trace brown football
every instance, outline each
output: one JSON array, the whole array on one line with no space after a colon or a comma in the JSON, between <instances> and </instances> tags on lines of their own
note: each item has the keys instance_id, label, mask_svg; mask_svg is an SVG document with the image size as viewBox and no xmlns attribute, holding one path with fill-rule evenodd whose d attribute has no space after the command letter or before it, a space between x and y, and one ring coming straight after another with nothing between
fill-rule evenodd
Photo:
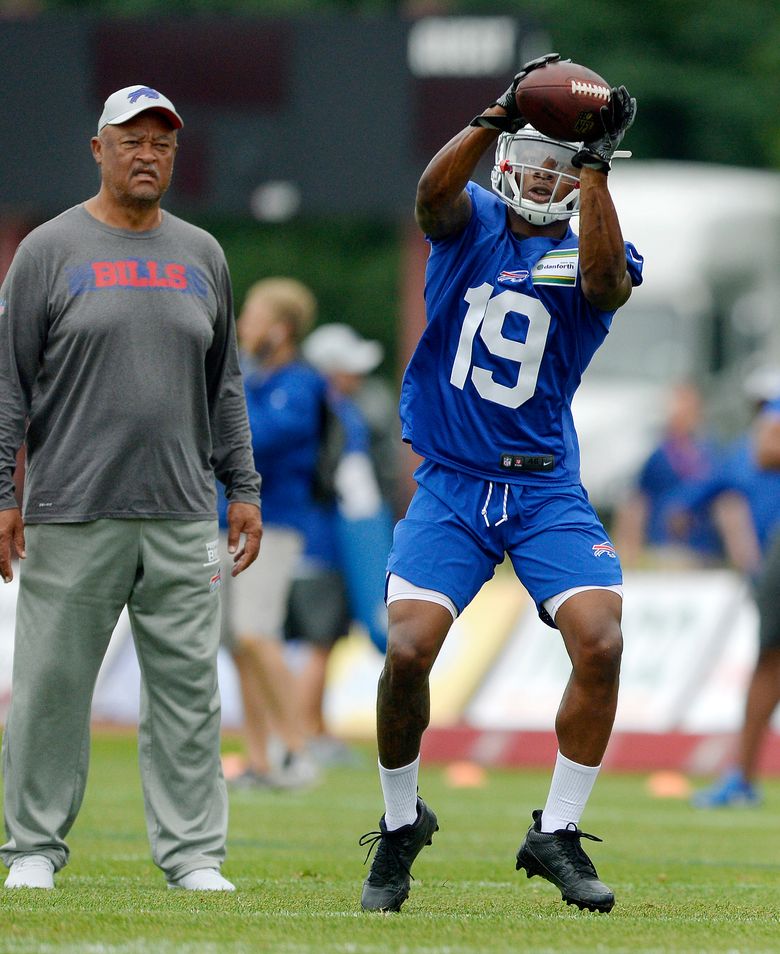
<instances>
[{"instance_id":1,"label":"brown football","mask_svg":"<svg viewBox=\"0 0 780 954\"><path fill-rule=\"evenodd\" d=\"M599 114L600 109L609 102L611 92L609 84L595 72L579 64L571 62L554 62L531 71L517 86L515 95L518 109L523 117L540 132L552 138L579 142L598 138L603 130Z\"/></svg>"}]
</instances>

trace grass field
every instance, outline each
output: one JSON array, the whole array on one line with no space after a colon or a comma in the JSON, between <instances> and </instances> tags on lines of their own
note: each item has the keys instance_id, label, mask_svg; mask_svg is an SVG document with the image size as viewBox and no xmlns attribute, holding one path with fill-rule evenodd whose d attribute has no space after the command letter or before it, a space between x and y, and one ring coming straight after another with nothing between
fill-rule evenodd
<instances>
[{"instance_id":1,"label":"grass field","mask_svg":"<svg viewBox=\"0 0 780 954\"><path fill-rule=\"evenodd\" d=\"M611 915L597 915L567 907L551 884L514 871L514 855L533 809L542 805L549 780L546 771L490 771L482 788L451 788L442 767L423 766L420 791L439 815L441 830L417 861L411 896L399 915L364 914L358 909L364 852L357 844L360 834L377 827L380 804L373 752L364 748L364 767L331 769L318 789L294 794L240 792L232 795L229 855L223 871L238 885L236 894L199 894L166 891L164 879L149 859L132 735L108 734L95 737L91 775L84 806L71 836L72 862L58 877L55 892L0 891L0 952L55 952L59 954L234 954L259 951L328 954L482 954L486 952L749 952L780 951L780 781L765 785L767 806L758 809L696 813L683 801L651 798L642 775L602 775L583 821L584 829L604 837L604 844L585 843L603 879L614 888L618 901Z\"/></svg>"}]
</instances>

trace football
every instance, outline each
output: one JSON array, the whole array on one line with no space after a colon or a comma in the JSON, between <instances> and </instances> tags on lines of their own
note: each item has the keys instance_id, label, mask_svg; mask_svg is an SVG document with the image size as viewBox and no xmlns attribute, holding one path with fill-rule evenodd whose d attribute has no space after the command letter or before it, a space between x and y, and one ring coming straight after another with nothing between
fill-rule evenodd
<instances>
[{"instance_id":1,"label":"football","mask_svg":"<svg viewBox=\"0 0 780 954\"><path fill-rule=\"evenodd\" d=\"M516 89L515 95L518 109L523 117L536 129L544 135L561 140L578 142L598 138L602 129L599 114L600 109L609 102L611 92L609 84L595 72L577 63L558 61L533 70L521 80Z\"/></svg>"}]
</instances>

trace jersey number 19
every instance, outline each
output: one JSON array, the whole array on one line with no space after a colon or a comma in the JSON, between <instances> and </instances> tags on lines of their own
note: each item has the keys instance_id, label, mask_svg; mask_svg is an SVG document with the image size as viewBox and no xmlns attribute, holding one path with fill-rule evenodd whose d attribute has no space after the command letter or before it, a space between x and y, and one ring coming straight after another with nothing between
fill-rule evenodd
<instances>
[{"instance_id":1,"label":"jersey number 19","mask_svg":"<svg viewBox=\"0 0 780 954\"><path fill-rule=\"evenodd\" d=\"M469 376L476 390L482 398L512 409L518 408L533 396L550 325L550 315L539 300L517 291L506 290L491 299L494 287L485 283L477 288L469 288L464 297L469 306L464 318L450 380L452 385L462 390ZM473 342L478 330L485 345L492 355L519 364L515 385L509 386L496 382L492 371L472 363ZM529 322L525 342L505 338L502 332L506 317L510 312L525 316Z\"/></svg>"}]
</instances>

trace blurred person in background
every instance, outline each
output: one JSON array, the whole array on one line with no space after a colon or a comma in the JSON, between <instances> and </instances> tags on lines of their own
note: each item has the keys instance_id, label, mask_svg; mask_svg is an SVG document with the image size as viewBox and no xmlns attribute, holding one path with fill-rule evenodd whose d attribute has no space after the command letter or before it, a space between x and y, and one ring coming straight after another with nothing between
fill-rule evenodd
<instances>
[{"instance_id":1,"label":"blurred person in background","mask_svg":"<svg viewBox=\"0 0 780 954\"><path fill-rule=\"evenodd\" d=\"M285 637L294 652L294 666L299 709L309 755L321 766L352 764L356 758L345 742L329 732L324 706L329 660L335 644L350 633L352 617L345 579L340 564L336 538L334 505L323 503L307 526L304 552L297 565L289 596L285 624Z\"/></svg>"},{"instance_id":2,"label":"blurred person in background","mask_svg":"<svg viewBox=\"0 0 780 954\"><path fill-rule=\"evenodd\" d=\"M375 646L383 653L386 647L387 613L384 598L386 559L392 540L392 502L397 496L394 478L398 473L398 444L391 441L397 430L397 408L386 400L388 390L373 373L383 361L384 350L378 341L364 339L349 326L341 323L331 323L318 327L303 343L304 356L327 378L330 406L341 427L344 443L333 475L336 502L335 523L339 560L346 580L353 618L364 627Z\"/></svg>"},{"instance_id":3,"label":"blurred person in background","mask_svg":"<svg viewBox=\"0 0 780 954\"><path fill-rule=\"evenodd\" d=\"M760 804L761 796L756 784L761 748L780 698L780 369L759 369L746 379L745 391L754 404L755 418L748 432L735 441L721 471L699 491L699 500L712 501L731 563L750 583L756 602L759 620L757 657L747 689L743 719L738 735L736 753L731 765L712 786L694 794L692 801L697 808L713 808Z\"/></svg>"},{"instance_id":4,"label":"blurred person in background","mask_svg":"<svg viewBox=\"0 0 780 954\"><path fill-rule=\"evenodd\" d=\"M6 842L0 853L10 870L5 887L49 889L70 855L65 839L83 802L89 759L90 707L98 673L120 613L127 605L142 676L139 752L148 833L154 859L173 889L232 891L235 887L221 875L227 829L227 797L220 764L220 704L217 677L221 582L214 474L226 486L228 551L233 554L233 576L245 572L256 557L260 542L259 478L254 468L235 338L230 277L223 252L213 237L160 208L171 179L182 121L169 99L148 86L133 86L114 92L106 101L91 148L100 173L99 193L34 230L20 245L0 293L0 574L11 580L10 541L22 558L17 609L12 700L3 740ZM15 500L12 479L17 450L25 441L27 454L23 517Z\"/></svg>"},{"instance_id":5,"label":"blurred person in background","mask_svg":"<svg viewBox=\"0 0 780 954\"><path fill-rule=\"evenodd\" d=\"M343 323L333 322L318 326L303 342L303 355L327 377L337 409L339 398L347 399L357 407L368 431L368 450L382 499L392 506L394 513L399 491L398 485L401 464L400 443L401 439L397 392L376 371L384 359L384 349L380 341L364 339L353 327Z\"/></svg>"},{"instance_id":6,"label":"blurred person in background","mask_svg":"<svg viewBox=\"0 0 780 954\"><path fill-rule=\"evenodd\" d=\"M507 555L544 621L560 632L573 666L555 723L559 749L545 808L536 810L516 857L516 867L553 882L569 904L607 913L614 905L614 894L600 879L581 845L579 822L599 770L615 717L621 654L622 573L617 555L583 489L570 404L588 362L606 337L615 312L641 281L642 258L624 241L608 187L611 158L635 116L636 103L624 87L612 89L599 138L587 144L558 142L535 132L518 113L515 92L522 77L560 56L551 54L527 64L500 98L451 139L432 159L417 185L416 219L431 245L425 284L427 324L406 371L400 396L404 438L424 460L415 475L418 487L405 517L396 525L388 567L389 645L376 699L379 773L385 809L377 830L359 840L376 851L360 897L363 910L398 911L408 895L413 861L438 829L437 816L417 794L421 739L430 719L429 674L452 624ZM492 193L469 180L488 149L496 149ZM579 240L568 221L579 208Z\"/></svg>"},{"instance_id":7,"label":"blurred person in background","mask_svg":"<svg viewBox=\"0 0 780 954\"><path fill-rule=\"evenodd\" d=\"M663 437L640 469L633 491L615 514L614 540L624 566L707 566L720 562L723 557L723 545L707 504L682 513L674 507L679 494L688 486L700 484L713 476L720 461L721 449L717 441L704 432L702 395L695 385L684 381L670 391Z\"/></svg>"},{"instance_id":8,"label":"blurred person in background","mask_svg":"<svg viewBox=\"0 0 780 954\"><path fill-rule=\"evenodd\" d=\"M343 322L320 325L303 341L302 354L328 380L328 402L340 435L337 457L333 462L333 504L321 504L318 519L310 524L306 558L292 591L288 636L306 644L308 651L299 678L304 716L308 725L310 751L323 762L352 760L343 743L328 733L323 709L328 660L337 639L348 633L352 619L362 626L376 647L384 653L387 629L384 595L386 561L392 539L392 520L389 505L383 498L377 472L384 464L374 456L383 441L371 442L372 430L358 402L358 395L369 386L366 379L381 363L384 353L378 341L365 339ZM375 414L374 420L382 437L389 427ZM385 473L392 473L392 466L384 465Z\"/></svg>"},{"instance_id":9,"label":"blurred person in background","mask_svg":"<svg viewBox=\"0 0 780 954\"><path fill-rule=\"evenodd\" d=\"M291 277L272 277L256 282L247 292L237 323L237 330L255 466L263 475L262 497L264 529L263 550L247 574L226 586L226 612L222 638L232 654L238 674L243 710L243 730L247 753L247 768L228 782L242 788L292 788L310 785L317 779L318 771L306 752L306 738L293 673L286 658L283 637L285 616L294 574L303 551L307 526L314 517L314 489L327 389L325 379L300 357L300 342L314 320L318 303L309 288ZM277 765L271 757L270 740L278 736L284 751Z\"/></svg>"}]
</instances>

